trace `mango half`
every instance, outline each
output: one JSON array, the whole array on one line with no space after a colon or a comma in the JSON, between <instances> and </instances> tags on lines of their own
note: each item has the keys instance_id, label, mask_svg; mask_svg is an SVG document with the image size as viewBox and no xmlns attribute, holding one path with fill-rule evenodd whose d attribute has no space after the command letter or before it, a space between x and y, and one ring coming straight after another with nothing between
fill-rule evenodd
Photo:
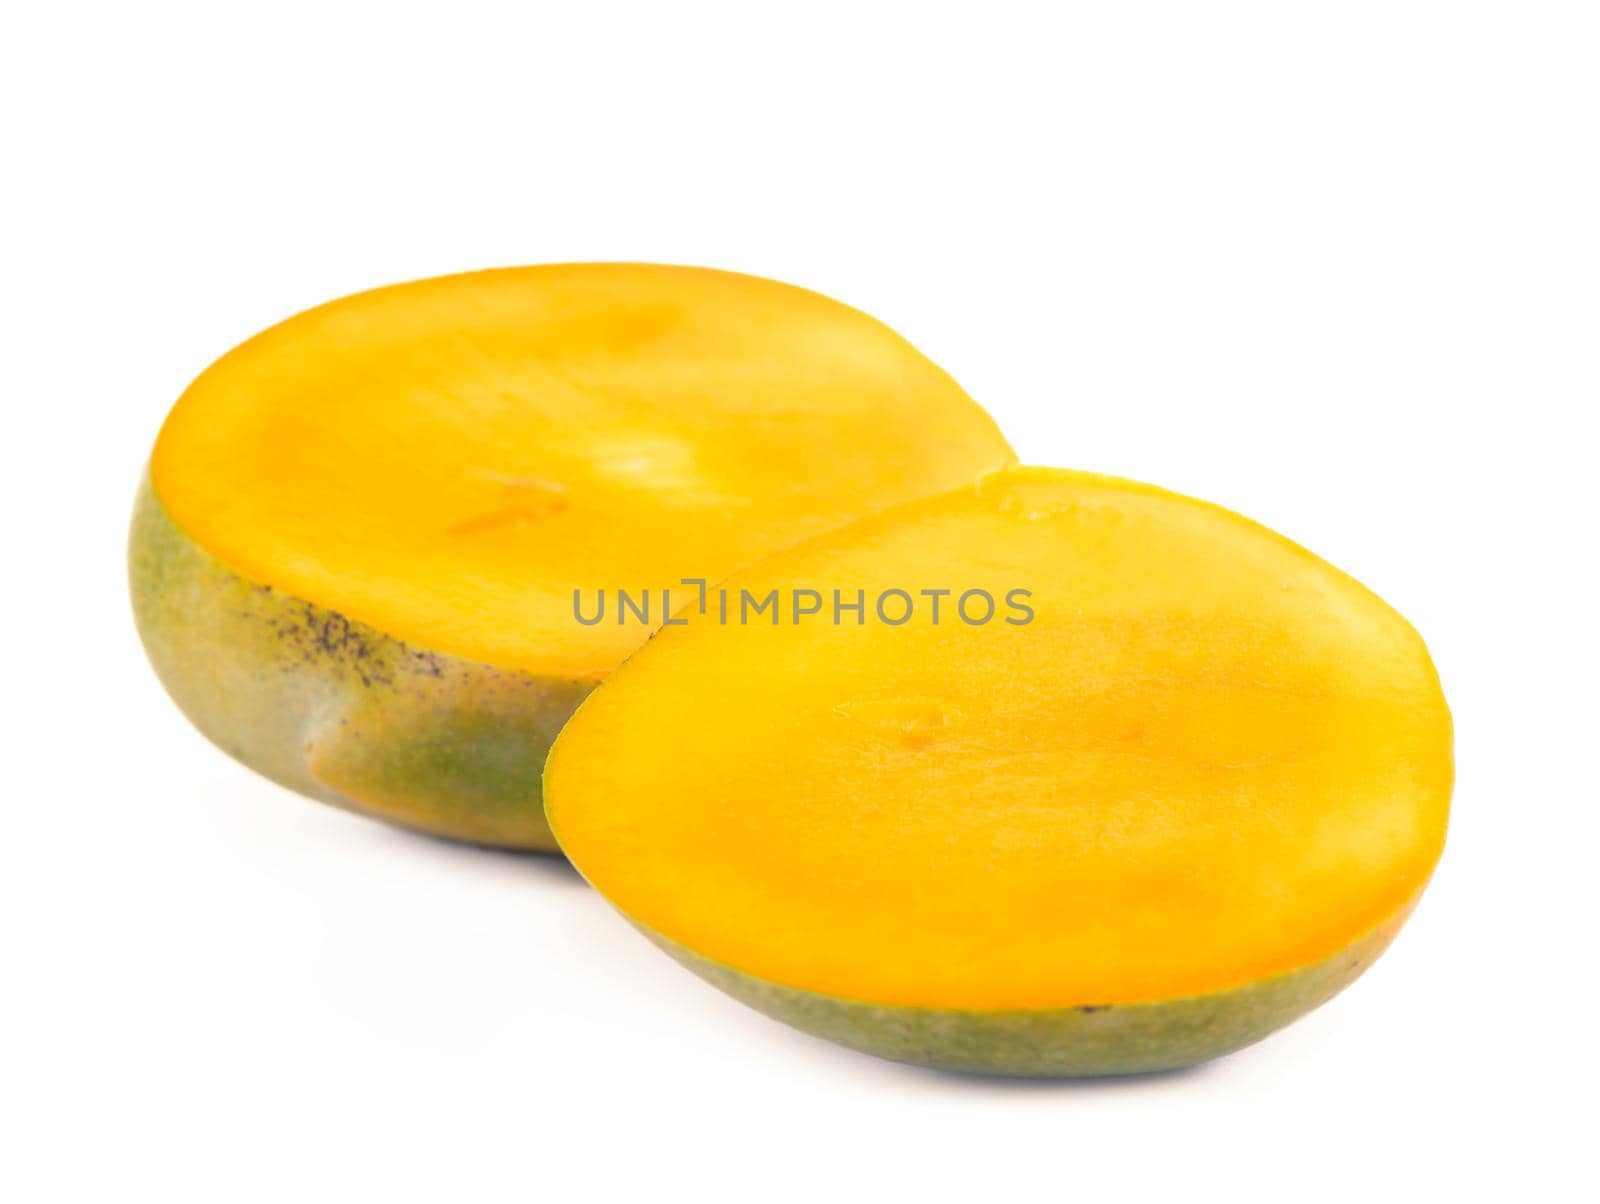
<instances>
[{"instance_id":1,"label":"mango half","mask_svg":"<svg viewBox=\"0 0 1600 1204\"><path fill-rule=\"evenodd\" d=\"M1014 457L991 419L946 375L876 319L809 291L735 273L649 265L587 264L497 270L415 282L349 297L293 317L223 356L183 394L160 432L136 506L129 549L133 610L151 662L180 709L217 745L277 782L314 798L451 838L519 848L554 849L541 807L540 770L553 737L583 697L699 586L771 551L883 508L948 489Z\"/></svg>"},{"instance_id":2,"label":"mango half","mask_svg":"<svg viewBox=\"0 0 1600 1204\"><path fill-rule=\"evenodd\" d=\"M889 1059L960 1071L1046 1076L1112 1075L1183 1067L1250 1044L1327 1000L1374 962L1411 911L1443 848L1453 774L1451 718L1424 644L1408 622L1361 585L1292 542L1224 509L1137 483L1052 469L1000 469L959 490L889 510L774 555L733 575L718 592L736 600L724 620L720 600L660 633L583 703L552 749L544 780L547 813L561 846L588 881L671 955L744 1002L807 1031Z\"/></svg>"}]
</instances>

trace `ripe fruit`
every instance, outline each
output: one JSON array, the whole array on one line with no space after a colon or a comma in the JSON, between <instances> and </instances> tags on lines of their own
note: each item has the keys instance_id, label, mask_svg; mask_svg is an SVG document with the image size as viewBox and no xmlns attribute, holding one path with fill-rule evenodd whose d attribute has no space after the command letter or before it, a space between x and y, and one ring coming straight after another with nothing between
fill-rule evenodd
<instances>
[{"instance_id":1,"label":"ripe fruit","mask_svg":"<svg viewBox=\"0 0 1600 1204\"><path fill-rule=\"evenodd\" d=\"M162 430L136 507L130 553L134 610L151 661L182 710L219 746L278 782L316 798L459 839L536 849L553 848L540 808L539 772L550 741L580 699L660 623L662 590L690 600L681 578L719 578L749 559L879 509L952 487L1014 457L990 419L947 376L879 322L822 296L770 281L709 270L601 263L524 268L440 278L359 294L304 313L251 339L209 368L181 398ZM653 617L584 625L573 614L575 591L650 591Z\"/></svg>"},{"instance_id":2,"label":"ripe fruit","mask_svg":"<svg viewBox=\"0 0 1600 1204\"><path fill-rule=\"evenodd\" d=\"M1048 469L1000 469L971 486L870 517L749 566L724 584L734 598L778 596L777 621L723 623L714 607L662 632L585 701L554 745L545 773L546 808L560 844L587 879L670 953L741 1000L803 1029L888 1058L954 1069L1026 1075L1100 1075L1184 1066L1249 1044L1331 997L1381 953L1416 901L1443 847L1452 775L1450 716L1423 642L1401 616L1352 579L1271 531L1210 504L1125 481ZM796 616L790 598L831 591L869 600L863 614ZM964 617L952 604L966 590L1002 599L1019 590L1033 617L974 604ZM919 603L908 622L885 621L872 601L899 590ZM928 602L948 589L938 621Z\"/></svg>"}]
</instances>

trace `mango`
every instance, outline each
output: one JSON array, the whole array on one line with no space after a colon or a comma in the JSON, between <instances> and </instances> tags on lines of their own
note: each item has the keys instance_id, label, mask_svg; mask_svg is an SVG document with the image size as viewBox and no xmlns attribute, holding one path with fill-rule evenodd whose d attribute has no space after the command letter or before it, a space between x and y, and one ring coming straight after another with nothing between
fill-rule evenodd
<instances>
[{"instance_id":1,"label":"mango","mask_svg":"<svg viewBox=\"0 0 1600 1204\"><path fill-rule=\"evenodd\" d=\"M944 373L876 319L812 292L759 278L710 270L635 264L578 264L495 270L420 281L347 297L288 319L221 357L184 392L161 430L136 504L129 549L133 613L152 664L178 706L216 745L273 780L310 797L448 838L551 852L539 774L553 737L581 700L695 590L761 555L884 508L946 490L1014 457L992 420Z\"/></svg>"},{"instance_id":2,"label":"mango","mask_svg":"<svg viewBox=\"0 0 1600 1204\"><path fill-rule=\"evenodd\" d=\"M686 966L745 1003L803 1030L885 1058L950 1070L1024 1076L1114 1075L1185 1067L1255 1042L1329 999L1371 965L1410 914L1443 849L1453 775L1451 717L1427 649L1410 624L1362 585L1289 540L1217 506L1137 483L1059 469L1001 468L947 494L910 502L776 553L730 576L711 605L658 634L583 702L552 748L543 781L550 826L574 865L619 911ZM723 620L720 596L777 605Z\"/></svg>"}]
</instances>

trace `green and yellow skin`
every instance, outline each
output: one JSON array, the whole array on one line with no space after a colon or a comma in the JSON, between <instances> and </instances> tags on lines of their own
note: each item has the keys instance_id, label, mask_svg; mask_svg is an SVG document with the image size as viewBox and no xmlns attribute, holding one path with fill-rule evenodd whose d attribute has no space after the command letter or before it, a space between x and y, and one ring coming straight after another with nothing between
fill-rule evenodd
<instances>
[{"instance_id":1,"label":"green and yellow skin","mask_svg":"<svg viewBox=\"0 0 1600 1204\"><path fill-rule=\"evenodd\" d=\"M653 943L702 979L753 1009L807 1033L891 1061L947 1071L1012 1077L1073 1078L1142 1074L1186 1068L1250 1046L1324 1004L1362 975L1388 947L1416 903L1415 897L1398 914L1336 954L1296 971L1213 993L1166 1001L1078 1006L1058 1009L975 1010L892 1006L852 1001L776 984L710 960L634 922Z\"/></svg>"},{"instance_id":2,"label":"green and yellow skin","mask_svg":"<svg viewBox=\"0 0 1600 1204\"><path fill-rule=\"evenodd\" d=\"M244 577L199 546L172 521L147 477L139 486L129 543L130 588L137 626L151 664L178 707L206 737L241 762L283 786L333 805L456 840L541 852L558 851L539 805L541 765L557 732L595 682L541 678L412 645L327 609Z\"/></svg>"}]
</instances>

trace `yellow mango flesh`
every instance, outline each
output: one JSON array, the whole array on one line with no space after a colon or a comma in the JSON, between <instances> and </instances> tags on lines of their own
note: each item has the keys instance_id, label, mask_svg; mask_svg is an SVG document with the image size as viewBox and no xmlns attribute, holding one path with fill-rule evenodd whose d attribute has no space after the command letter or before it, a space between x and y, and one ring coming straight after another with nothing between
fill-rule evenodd
<instances>
[{"instance_id":1,"label":"yellow mango flesh","mask_svg":"<svg viewBox=\"0 0 1600 1204\"><path fill-rule=\"evenodd\" d=\"M175 525L237 573L421 647L540 677L597 681L649 634L641 623L582 625L573 620L573 591L678 589L682 577L717 578L763 553L896 503L950 488L1014 457L990 419L947 376L886 327L857 311L806 290L732 273L646 265L598 264L511 269L427 280L346 298L276 325L219 360L182 397L162 430L150 465L153 490Z\"/></svg>"},{"instance_id":2,"label":"yellow mango flesh","mask_svg":"<svg viewBox=\"0 0 1600 1204\"><path fill-rule=\"evenodd\" d=\"M546 812L563 850L620 910L668 944L760 986L747 995L1012 1015L1202 998L1322 965L1347 948L1379 949L1426 881L1443 845L1452 777L1451 723L1435 672L1415 630L1366 588L1293 543L1225 510L1139 484L1058 470L1014 469L990 473L975 486L901 507L768 558L724 583L735 599L778 591L782 621L717 622L716 610L664 631L585 701L557 741L545 771ZM937 624L922 589L988 590L1000 603L993 621L969 625L946 596ZM873 599L892 588L911 592L919 609L900 627L879 620ZM866 617L833 623L833 592L866 591ZM791 596L815 588L829 600L822 614L792 621ZM1032 622L1008 624L1007 593L1025 588ZM1103 1068L1164 1066L1160 1050L1128 1061L1085 1062ZM1261 1035L1244 1024L1236 1041L1223 1031L1212 1052ZM984 1067L982 1052L947 1064ZM1172 1014L1192 1032L1194 1011Z\"/></svg>"}]
</instances>

